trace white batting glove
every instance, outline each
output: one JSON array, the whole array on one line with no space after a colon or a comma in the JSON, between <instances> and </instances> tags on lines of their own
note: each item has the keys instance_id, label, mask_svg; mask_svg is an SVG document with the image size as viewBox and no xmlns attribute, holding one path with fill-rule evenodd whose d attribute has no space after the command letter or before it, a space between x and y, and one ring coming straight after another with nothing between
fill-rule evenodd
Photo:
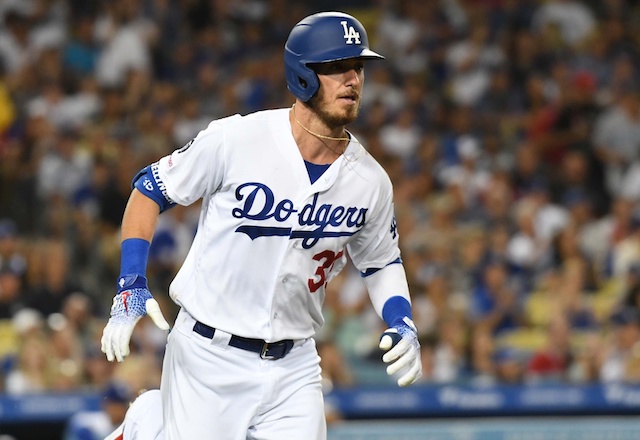
<instances>
[{"instance_id":1,"label":"white batting glove","mask_svg":"<svg viewBox=\"0 0 640 440\"><path fill-rule=\"evenodd\" d=\"M103 331L101 342L101 351L106 354L108 361L115 361L122 362L130 353L129 345L134 326L143 316L148 314L156 326L163 330L168 331L170 327L163 315L157 302L152 296L147 286L147 281L143 276L137 275L120 277L118 294L114 297L109 320Z\"/></svg>"},{"instance_id":2,"label":"white batting glove","mask_svg":"<svg viewBox=\"0 0 640 440\"><path fill-rule=\"evenodd\" d=\"M420 351L420 345L417 338L417 330L413 322L409 317L405 317L402 323L388 329L382 334L380 339L379 348L386 352L381 359L385 362L389 364L386 369L387 374L391 376L402 370L402 376L397 380L398 386L405 387L415 382L422 374L422 369Z\"/></svg>"}]
</instances>

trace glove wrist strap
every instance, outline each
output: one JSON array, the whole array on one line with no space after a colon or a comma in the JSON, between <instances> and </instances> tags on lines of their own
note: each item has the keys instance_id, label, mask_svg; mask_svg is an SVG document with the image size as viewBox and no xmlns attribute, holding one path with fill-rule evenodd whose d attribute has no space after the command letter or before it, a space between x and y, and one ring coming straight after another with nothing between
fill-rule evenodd
<instances>
[{"instance_id":1,"label":"glove wrist strap","mask_svg":"<svg viewBox=\"0 0 640 440\"><path fill-rule=\"evenodd\" d=\"M147 280L144 276L136 274L130 274L128 275L121 275L118 280L118 291L120 292L124 290L131 289L141 288L147 289L148 287Z\"/></svg>"}]
</instances>

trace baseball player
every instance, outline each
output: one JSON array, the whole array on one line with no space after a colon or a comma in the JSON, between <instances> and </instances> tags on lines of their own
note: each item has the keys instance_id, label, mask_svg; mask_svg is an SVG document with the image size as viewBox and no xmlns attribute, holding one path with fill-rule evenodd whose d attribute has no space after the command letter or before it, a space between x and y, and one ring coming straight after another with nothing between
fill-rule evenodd
<instances>
[{"instance_id":1,"label":"baseball player","mask_svg":"<svg viewBox=\"0 0 640 440\"><path fill-rule=\"evenodd\" d=\"M262 111L244 116L236 115L214 121L183 147L140 171L133 181L133 189L123 217L121 273L109 320L102 335L102 350L110 361L122 361L129 353L129 339L138 318L148 313L159 328L169 328L149 290L145 276L148 249L159 214L177 204L189 205L202 198L202 209L193 245L169 289L170 296L181 308L167 342L161 384L164 432L165 439L326 439L318 354L312 336L323 325L322 308L326 284L344 267L348 254L365 281L374 308L389 327L379 339L388 371L402 387L415 382L421 374L420 349L412 319L409 291L399 251L390 177L345 127L357 118L364 79L365 61L384 58L369 49L366 31L358 19L343 13L327 12L310 15L295 25L287 39L284 56L287 86L296 99L291 108Z\"/></svg>"},{"instance_id":2,"label":"baseball player","mask_svg":"<svg viewBox=\"0 0 640 440\"><path fill-rule=\"evenodd\" d=\"M162 406L160 390L153 389L144 392L137 397L131 404L121 425L103 440L164 440L162 417Z\"/></svg>"}]
</instances>

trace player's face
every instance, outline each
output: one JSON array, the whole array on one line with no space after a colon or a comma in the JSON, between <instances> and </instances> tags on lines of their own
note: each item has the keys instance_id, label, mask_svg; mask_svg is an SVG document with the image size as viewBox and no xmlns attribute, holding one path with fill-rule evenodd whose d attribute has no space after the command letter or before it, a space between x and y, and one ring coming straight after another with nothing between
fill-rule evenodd
<instances>
[{"instance_id":1,"label":"player's face","mask_svg":"<svg viewBox=\"0 0 640 440\"><path fill-rule=\"evenodd\" d=\"M362 88L364 80L364 61L357 59L349 59L333 62L314 65L313 69L317 73L320 83L320 87L317 93L306 104L330 127L341 127L355 121L359 112Z\"/></svg>"}]
</instances>

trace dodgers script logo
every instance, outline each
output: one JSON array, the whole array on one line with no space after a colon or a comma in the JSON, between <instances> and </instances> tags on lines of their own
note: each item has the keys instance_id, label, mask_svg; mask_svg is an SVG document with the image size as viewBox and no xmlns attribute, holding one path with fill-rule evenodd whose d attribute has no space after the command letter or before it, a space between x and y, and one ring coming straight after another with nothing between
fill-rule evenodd
<instances>
[{"instance_id":1,"label":"dodgers script logo","mask_svg":"<svg viewBox=\"0 0 640 440\"><path fill-rule=\"evenodd\" d=\"M235 192L236 199L244 202L241 208L233 208L232 215L236 218L244 218L249 220L262 221L274 218L278 222L286 222L293 213L297 215L297 223L301 226L318 226L312 230L293 230L288 227L271 227L252 225L244 225L237 228L235 232L245 233L252 239L263 236L288 236L293 239L302 238L302 246L306 249L313 247L322 238L352 236L364 226L366 219L367 208L350 207L346 208L340 205L324 204L318 205L318 193L314 194L312 202L308 203L298 211L291 200L286 199L276 202L273 192L267 185L255 182L249 182L238 186ZM337 228L345 226L351 230L327 231L327 227Z\"/></svg>"}]
</instances>

